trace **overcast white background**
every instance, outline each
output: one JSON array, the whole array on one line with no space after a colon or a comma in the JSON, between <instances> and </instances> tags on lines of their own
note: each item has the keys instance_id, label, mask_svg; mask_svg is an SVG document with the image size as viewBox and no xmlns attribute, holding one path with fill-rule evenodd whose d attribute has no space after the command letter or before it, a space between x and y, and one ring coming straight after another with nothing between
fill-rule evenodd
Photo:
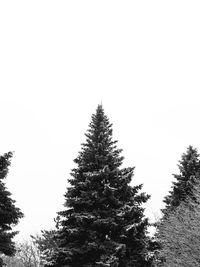
<instances>
[{"instance_id":1,"label":"overcast white background","mask_svg":"<svg viewBox=\"0 0 200 267\"><path fill-rule=\"evenodd\" d=\"M113 124L114 138L119 140L119 147L123 149L125 167L136 166L133 184L144 183L143 191L152 195L147 205L146 213L152 220L162 206L162 200L170 188L172 180L172 173L177 172L177 163L187 146L192 145L200 149L200 100L199 96L200 80L200 1L102 1L36 1L0 1L0 153L15 151L7 180L7 186L16 202L25 215L17 227L20 231L19 239L54 226L53 218L56 217L56 212L63 209L64 198L70 171L74 167L73 160L77 155L92 115L95 111L98 104L102 102L106 113Z\"/></svg>"}]
</instances>

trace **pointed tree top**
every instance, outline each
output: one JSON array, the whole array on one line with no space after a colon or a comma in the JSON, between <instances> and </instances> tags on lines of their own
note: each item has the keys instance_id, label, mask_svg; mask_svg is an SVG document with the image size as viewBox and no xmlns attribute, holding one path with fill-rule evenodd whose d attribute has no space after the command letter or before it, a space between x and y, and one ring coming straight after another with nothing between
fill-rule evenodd
<instances>
[{"instance_id":1,"label":"pointed tree top","mask_svg":"<svg viewBox=\"0 0 200 267\"><path fill-rule=\"evenodd\" d=\"M101 111L99 110L104 111L103 106L101 101L101 104L98 104L97 109L97 111Z\"/></svg>"},{"instance_id":2,"label":"pointed tree top","mask_svg":"<svg viewBox=\"0 0 200 267\"><path fill-rule=\"evenodd\" d=\"M195 198L193 194L193 186L194 188L196 182L200 179L200 164L199 155L197 149L191 146L189 146L186 151L186 152L182 154L181 159L178 164L179 172L179 174L173 174L175 180L173 183L172 189L169 193L169 195L165 197L164 201L166 204L166 208L162 210L165 212L175 208L179 206L181 202L186 201L188 197Z\"/></svg>"}]
</instances>

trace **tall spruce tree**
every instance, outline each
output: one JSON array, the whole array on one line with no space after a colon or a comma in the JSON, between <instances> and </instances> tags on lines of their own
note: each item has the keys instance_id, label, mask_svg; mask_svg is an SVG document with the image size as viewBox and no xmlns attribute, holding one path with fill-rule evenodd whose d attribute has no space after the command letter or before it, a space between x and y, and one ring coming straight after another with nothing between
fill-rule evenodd
<instances>
[{"instance_id":1,"label":"tall spruce tree","mask_svg":"<svg viewBox=\"0 0 200 267\"><path fill-rule=\"evenodd\" d=\"M148 251L147 249L149 241L147 234L148 220L144 216L144 209L141 205L147 201L149 197L147 194L139 192L143 185L129 186L133 175L134 168L119 168L122 164L123 158L120 154L122 150L117 148L116 143L118 142L112 140L112 127L100 104L95 112L92 116L92 120L89 126L89 130L86 134L86 143L82 144L82 149L77 158L73 161L79 166L71 171L72 178L68 180L71 186L67 190L65 197L65 202L66 210L59 212L61 219L60 227L57 234L58 244L57 254L54 255L54 262L53 266L88 267L141 267L150 266L147 259Z\"/></svg>"},{"instance_id":2,"label":"tall spruce tree","mask_svg":"<svg viewBox=\"0 0 200 267\"><path fill-rule=\"evenodd\" d=\"M19 219L23 217L23 215L19 208L18 209L15 205L15 201L11 198L11 194L7 189L3 180L5 179L8 173L8 169L10 165L10 160L12 156L12 152L9 152L0 157L0 254L3 254L8 256L12 256L15 252L15 245L12 239L17 233L16 231L12 231L12 227L18 223ZM2 266L2 261L0 258L0 266Z\"/></svg>"},{"instance_id":3,"label":"tall spruce tree","mask_svg":"<svg viewBox=\"0 0 200 267\"><path fill-rule=\"evenodd\" d=\"M166 209L163 210L164 212L174 208L178 207L181 202L185 201L186 197L196 198L195 197L193 193L193 188L195 184L195 181L200 179L200 164L199 155L196 148L189 146L187 149L186 153L183 154L181 160L180 160L178 165L179 169L179 174L174 174L175 182L173 182L172 191L169 192L169 195L165 197L164 201L166 204Z\"/></svg>"}]
</instances>

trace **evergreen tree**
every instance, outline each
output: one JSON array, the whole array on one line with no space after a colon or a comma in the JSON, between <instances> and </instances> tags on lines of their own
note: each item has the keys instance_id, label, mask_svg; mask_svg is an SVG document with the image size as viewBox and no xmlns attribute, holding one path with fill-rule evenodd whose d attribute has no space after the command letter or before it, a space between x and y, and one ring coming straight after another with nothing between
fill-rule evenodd
<instances>
[{"instance_id":1,"label":"evergreen tree","mask_svg":"<svg viewBox=\"0 0 200 267\"><path fill-rule=\"evenodd\" d=\"M32 236L31 237L33 241L33 243L39 252L40 256L40 264L42 264L42 266L49 266L49 263L51 266L52 259L54 256L55 252L57 249L57 243L55 238L56 232L56 230L42 230L40 235Z\"/></svg>"},{"instance_id":2,"label":"evergreen tree","mask_svg":"<svg viewBox=\"0 0 200 267\"><path fill-rule=\"evenodd\" d=\"M180 173L178 174L174 174L174 178L177 180L173 183L172 191L170 191L168 196L166 196L164 201L166 204L166 209L163 210L164 212L170 210L168 209L173 209L179 206L179 204L183 201L185 201L186 197L191 197L196 198L193 194L193 190L192 190L195 184L195 180L198 180L200 177L200 164L199 155L196 149L191 146L190 145L187 149L186 153L183 154L181 160L178 165Z\"/></svg>"},{"instance_id":3,"label":"evergreen tree","mask_svg":"<svg viewBox=\"0 0 200 267\"><path fill-rule=\"evenodd\" d=\"M20 210L20 209L15 207L15 201L11 198L11 194L7 189L3 180L5 179L8 173L8 168L10 165L10 160L12 156L12 152L9 152L0 157L0 254L3 254L8 256L12 256L15 252L15 246L13 240L12 242L13 237L18 233L16 231L12 231L12 227L18 223L19 219L23 217L23 215ZM2 260L0 260L0 266L2 266Z\"/></svg>"},{"instance_id":4,"label":"evergreen tree","mask_svg":"<svg viewBox=\"0 0 200 267\"><path fill-rule=\"evenodd\" d=\"M161 253L164 261L169 261L168 259L163 257L170 257L170 252L168 256L167 253L163 253L163 251L168 251L169 246L165 244L171 244L167 241L171 238L171 240L179 236L175 237L175 232L176 230L175 225L181 218L183 213L189 214L187 210L190 210L190 202L198 204L199 200L198 194L197 194L195 189L197 185L200 181L200 164L199 155L196 149L191 146L190 145L187 149L186 153L183 154L181 159L178 164L179 170L179 174L174 174L174 178L177 180L173 184L172 189L169 193L169 195L165 197L164 202L166 203L166 207L162 210L163 214L162 218L157 224L157 232L155 236L155 239L157 243L157 252L160 258ZM181 235L180 225L180 221L177 225ZM162 266L179 266L174 263L174 265L159 265ZM184 217L185 222L187 217ZM174 244L177 242L174 239ZM180 266L184 266L180 264Z\"/></svg>"},{"instance_id":5,"label":"evergreen tree","mask_svg":"<svg viewBox=\"0 0 200 267\"><path fill-rule=\"evenodd\" d=\"M160 224L159 229L158 237L160 242L160 249L155 260L155 266L178 267L189 267L200 266L200 248L199 244L200 236L200 182L199 180L197 180L192 190L193 195L195 198L186 197L185 201L181 202L179 206L168 214L164 221Z\"/></svg>"},{"instance_id":6,"label":"evergreen tree","mask_svg":"<svg viewBox=\"0 0 200 267\"><path fill-rule=\"evenodd\" d=\"M78 166L72 170L71 174L72 178L68 180L71 186L67 190L65 197L65 202L66 210L58 213L61 217L60 227L57 234L58 244L58 251L54 255L54 266L87 267L141 267L150 266L147 259L148 251L148 244L149 240L147 234L148 221L144 216L144 210L141 205L149 199L149 196L144 193L139 193L143 185L129 186L133 176L134 168L119 168L122 164L123 158L120 154L122 150L117 148L116 143L118 142L112 140L112 127L100 104L95 112L92 116L92 120L89 126L89 130L86 134L86 143L82 144L82 149L78 156L74 161Z\"/></svg>"}]
</instances>

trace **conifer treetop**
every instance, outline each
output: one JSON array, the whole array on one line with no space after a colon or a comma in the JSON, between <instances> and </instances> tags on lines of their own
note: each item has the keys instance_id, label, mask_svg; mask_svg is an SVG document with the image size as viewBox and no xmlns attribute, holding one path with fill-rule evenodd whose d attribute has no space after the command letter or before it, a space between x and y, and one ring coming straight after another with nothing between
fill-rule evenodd
<instances>
[{"instance_id":1,"label":"conifer treetop","mask_svg":"<svg viewBox=\"0 0 200 267\"><path fill-rule=\"evenodd\" d=\"M164 201L166 204L166 210L169 208L174 208L178 206L181 202L186 200L188 196L189 197L195 198L195 197L192 190L196 182L194 182L200 179L200 164L199 155L197 149L191 146L190 145L187 149L186 153L183 154L180 161L179 162L178 166L179 170L179 174L173 174L175 180L173 183L172 189L167 197L165 197Z\"/></svg>"},{"instance_id":2,"label":"conifer treetop","mask_svg":"<svg viewBox=\"0 0 200 267\"><path fill-rule=\"evenodd\" d=\"M74 161L77 163L80 168L84 166L84 169L87 165L88 171L93 168L97 170L106 166L112 169L119 167L122 163L123 157L119 155L122 151L122 149L117 149L116 145L117 141L112 141L112 125L109 121L108 117L105 115L104 110L102 105L98 105L96 113L92 115L92 119L86 134L86 142L82 144L82 149L78 156Z\"/></svg>"}]
</instances>

